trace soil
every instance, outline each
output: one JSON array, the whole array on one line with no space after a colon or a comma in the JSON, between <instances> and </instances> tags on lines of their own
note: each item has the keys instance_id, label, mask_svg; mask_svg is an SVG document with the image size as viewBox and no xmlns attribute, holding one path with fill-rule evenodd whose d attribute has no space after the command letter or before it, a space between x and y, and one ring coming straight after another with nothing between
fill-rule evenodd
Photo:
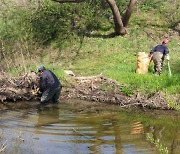
<instances>
[{"instance_id":1,"label":"soil","mask_svg":"<svg viewBox=\"0 0 180 154\"><path fill-rule=\"evenodd\" d=\"M142 95L138 92L131 97L126 95L120 91L122 85L113 80L106 78L103 75L84 77L75 77L70 75L67 79L67 84L62 88L61 99L65 100L72 99L77 99L90 101L94 104L99 102L109 104L113 104L117 105L122 108L140 108L144 110L149 109L155 109L168 110L173 109L168 106L166 99L159 93L155 93L150 96L146 96ZM38 86L39 80L38 76L35 72L31 72L19 77L13 78L8 77L1 74L0 77L0 100L3 104L3 102L13 101L14 102L22 100L30 101L33 100L40 100L39 84Z\"/></svg>"}]
</instances>

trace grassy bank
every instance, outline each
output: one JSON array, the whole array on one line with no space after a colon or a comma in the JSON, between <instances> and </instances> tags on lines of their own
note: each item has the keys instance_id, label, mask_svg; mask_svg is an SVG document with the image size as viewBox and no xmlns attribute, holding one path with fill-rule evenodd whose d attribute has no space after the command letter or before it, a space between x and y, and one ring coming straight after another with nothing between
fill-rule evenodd
<instances>
[{"instance_id":1,"label":"grassy bank","mask_svg":"<svg viewBox=\"0 0 180 154\"><path fill-rule=\"evenodd\" d=\"M180 88L180 81L179 66L180 56L179 47L177 43L179 38L172 39L169 44L169 49L171 53L171 61L172 77L169 76L168 72L167 61L164 62L164 67L162 75L158 77L153 75L153 64L151 63L149 68L149 72L144 75L140 75L135 73L137 62L137 52L143 51L148 53L154 45L162 42L159 40L156 42L149 38L144 35L140 34L139 38L136 36L129 35L125 37L108 38L108 39L101 38L97 38L93 37L94 38L85 37L82 45L77 57L72 61L68 61L68 69L74 70L75 74L80 74L84 76L87 75L96 75L102 73L106 76L115 80L125 85L121 90L128 95L132 95L138 90L145 94L151 94L155 92L163 91L169 95L174 94L179 94Z\"/></svg>"},{"instance_id":2,"label":"grassy bank","mask_svg":"<svg viewBox=\"0 0 180 154\"><path fill-rule=\"evenodd\" d=\"M97 75L101 73L105 76L113 79L122 84L121 91L127 95L131 96L138 91L149 96L156 92L163 92L171 105L176 106L174 101L178 102L180 93L180 55L179 32L176 27L179 22L180 13L178 11L179 6L177 1L172 2L159 0L158 3L154 0L150 2L142 2L138 3L130 21L128 28L128 34L125 36L113 36L113 24L110 18L112 14L110 9L100 1L88 2L75 5L67 4L59 5L51 1L45 0L38 7L38 3L32 4L25 7L14 6L14 4L10 3L1 5L1 12L7 12L7 8L11 8L7 14L3 14L3 18L0 18L0 24L1 60L1 70L13 75L18 75L30 71L36 71L38 64L43 64L49 69L53 70L64 84L66 82L65 75L63 71L67 69L72 70L77 76ZM136 74L137 56L137 52L145 52L149 53L154 46L161 43L163 38L169 38L170 62L172 73L172 77L168 75L167 61L165 61L162 75L158 77L153 75L153 65L151 62L148 74L142 75ZM126 5L125 0L122 5ZM10 4L12 5L7 7Z\"/></svg>"}]
</instances>

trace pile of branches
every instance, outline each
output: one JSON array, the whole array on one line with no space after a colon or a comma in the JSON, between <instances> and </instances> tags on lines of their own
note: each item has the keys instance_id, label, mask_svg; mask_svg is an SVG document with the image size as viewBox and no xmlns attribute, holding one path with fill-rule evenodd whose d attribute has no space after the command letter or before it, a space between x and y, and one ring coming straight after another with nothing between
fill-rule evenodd
<instances>
[{"instance_id":1,"label":"pile of branches","mask_svg":"<svg viewBox=\"0 0 180 154\"><path fill-rule=\"evenodd\" d=\"M129 108L140 107L144 109L150 108L151 109L161 109L166 110L170 109L168 106L167 101L162 96L160 93L155 93L150 96L144 96L137 92L132 96L128 96L121 92L121 89L120 91L122 85L111 79L106 78L101 75L97 75L99 76L85 77L71 77L71 82L73 78L75 81L73 85L73 88L67 88L65 94L66 94L65 98L78 98L83 100L87 100L97 102L102 102L110 104L115 104L121 107L122 108Z\"/></svg>"},{"instance_id":2,"label":"pile of branches","mask_svg":"<svg viewBox=\"0 0 180 154\"><path fill-rule=\"evenodd\" d=\"M73 75L71 75L69 82L70 85L68 87L64 87L62 92L61 99L79 99L91 101L96 102L101 102L118 105L123 108L142 107L143 109L147 108L156 109L162 109L166 110L170 109L168 106L167 102L163 96L159 93L155 93L149 97L142 96L138 93L134 94L134 96L128 96L120 91L122 85L113 80L106 78L102 75L86 77L76 77ZM19 77L13 78L3 76L5 75L0 75L0 102L8 101L31 100L38 100L40 95L39 86L39 77L35 72L31 72Z\"/></svg>"},{"instance_id":3,"label":"pile of branches","mask_svg":"<svg viewBox=\"0 0 180 154\"><path fill-rule=\"evenodd\" d=\"M2 75L0 75L0 100L1 102L8 101L27 100L36 100L38 99L39 91L39 79L38 75L34 72L31 72L19 77L9 77Z\"/></svg>"}]
</instances>

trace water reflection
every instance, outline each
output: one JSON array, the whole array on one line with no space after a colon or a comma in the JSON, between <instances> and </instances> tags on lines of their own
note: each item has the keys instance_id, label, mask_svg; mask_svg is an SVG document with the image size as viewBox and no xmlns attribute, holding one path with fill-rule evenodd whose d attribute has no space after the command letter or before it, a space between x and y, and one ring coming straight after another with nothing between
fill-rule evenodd
<instances>
[{"instance_id":1,"label":"water reflection","mask_svg":"<svg viewBox=\"0 0 180 154\"><path fill-rule=\"evenodd\" d=\"M141 122L134 122L131 126L131 134L134 134L132 135L137 134L144 134L144 130L143 125Z\"/></svg>"},{"instance_id":2,"label":"water reflection","mask_svg":"<svg viewBox=\"0 0 180 154\"><path fill-rule=\"evenodd\" d=\"M179 148L180 150L180 128L176 128L175 132L172 134L173 136L172 142L170 146L170 153L173 154L179 153L180 152Z\"/></svg>"},{"instance_id":3,"label":"water reflection","mask_svg":"<svg viewBox=\"0 0 180 154\"><path fill-rule=\"evenodd\" d=\"M4 111L0 113L0 126L2 134L0 135L1 146L7 139L8 145L6 149L6 153L50 153L57 154L61 153L66 154L78 153L89 154L91 153L96 154L121 154L125 153L130 154L143 153L158 153L157 147L153 144L146 140L146 133L149 133L154 140L159 139L163 145L168 147L170 153L177 154L180 152L180 131L179 127L174 127L174 123L170 124L165 122L157 121L153 122L145 118L140 118L125 112L114 112L108 111L96 112L77 112L80 110L72 110L67 105L59 104L49 104L44 106L32 107L27 108L23 104L16 108L12 106L12 109Z\"/></svg>"},{"instance_id":4,"label":"water reflection","mask_svg":"<svg viewBox=\"0 0 180 154\"><path fill-rule=\"evenodd\" d=\"M39 130L40 128L41 127L46 126L56 123L60 122L59 121L59 111L58 104L49 104L45 105L41 104L38 109L38 114L37 112L38 119L37 126L36 126Z\"/></svg>"}]
</instances>

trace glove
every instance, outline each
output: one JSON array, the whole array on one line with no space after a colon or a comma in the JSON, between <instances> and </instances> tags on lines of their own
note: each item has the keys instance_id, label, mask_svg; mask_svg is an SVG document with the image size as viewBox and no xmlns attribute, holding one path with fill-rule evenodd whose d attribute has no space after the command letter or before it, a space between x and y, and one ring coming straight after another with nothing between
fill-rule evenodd
<instances>
[{"instance_id":1,"label":"glove","mask_svg":"<svg viewBox=\"0 0 180 154\"><path fill-rule=\"evenodd\" d=\"M169 61L170 60L170 56L168 55L167 54L166 59Z\"/></svg>"}]
</instances>

